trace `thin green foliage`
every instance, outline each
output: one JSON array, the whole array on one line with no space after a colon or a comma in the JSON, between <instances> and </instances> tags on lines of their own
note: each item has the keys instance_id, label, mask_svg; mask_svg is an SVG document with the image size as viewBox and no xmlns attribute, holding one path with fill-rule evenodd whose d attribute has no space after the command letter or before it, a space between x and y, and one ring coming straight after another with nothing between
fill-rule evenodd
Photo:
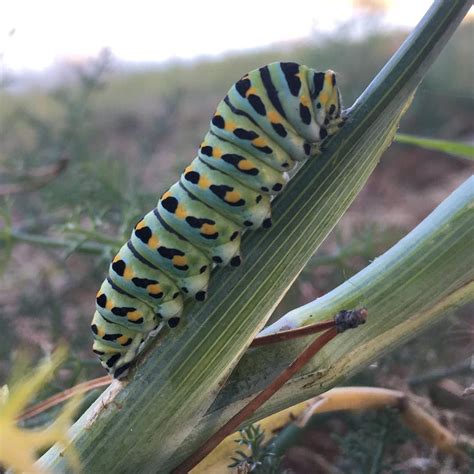
<instances>
[{"instance_id":1,"label":"thin green foliage","mask_svg":"<svg viewBox=\"0 0 474 474\"><path fill-rule=\"evenodd\" d=\"M0 203L0 241L2 244L3 249L0 253L0 278L6 269L13 249L14 244L14 240L11 235L12 227L11 202L6 199L4 204Z\"/></svg>"},{"instance_id":2,"label":"thin green foliage","mask_svg":"<svg viewBox=\"0 0 474 474\"><path fill-rule=\"evenodd\" d=\"M474 160L474 145L452 141L429 138L405 134L397 134L394 140L400 143L414 145L425 149L443 152L454 156L472 160Z\"/></svg>"},{"instance_id":3,"label":"thin green foliage","mask_svg":"<svg viewBox=\"0 0 474 474\"><path fill-rule=\"evenodd\" d=\"M265 433L259 426L252 424L240 430L241 438L235 441L239 446L243 446L247 449L247 453L238 448L235 452L236 456L231 458L233 462L227 467L232 468L236 468L238 472L243 474L252 472L256 474L276 474L282 472L280 468L281 461L281 457L274 453L270 444L264 443Z\"/></svg>"},{"instance_id":4,"label":"thin green foliage","mask_svg":"<svg viewBox=\"0 0 474 474\"><path fill-rule=\"evenodd\" d=\"M394 473L399 472L395 466L400 461L393 457L394 449L413 437L412 433L400 422L398 411L392 408L386 408L381 410L356 416L352 415L350 424L352 428L349 432L343 435L332 434L332 438L337 442L341 450L336 466L345 471L349 468L353 474L376 474L388 471ZM344 417L348 421L349 416Z\"/></svg>"}]
</instances>

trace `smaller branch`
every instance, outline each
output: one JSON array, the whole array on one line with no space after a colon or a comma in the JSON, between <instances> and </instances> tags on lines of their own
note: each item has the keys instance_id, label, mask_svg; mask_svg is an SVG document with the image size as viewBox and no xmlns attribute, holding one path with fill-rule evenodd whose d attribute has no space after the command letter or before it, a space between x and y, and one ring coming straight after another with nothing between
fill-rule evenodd
<instances>
[{"instance_id":1,"label":"smaller branch","mask_svg":"<svg viewBox=\"0 0 474 474\"><path fill-rule=\"evenodd\" d=\"M295 329L285 330L275 333L255 338L249 346L253 348L272 344L303 337L321 332L334 327L335 325L334 319L321 322Z\"/></svg>"},{"instance_id":2,"label":"smaller branch","mask_svg":"<svg viewBox=\"0 0 474 474\"><path fill-rule=\"evenodd\" d=\"M317 338L289 365L287 369L277 376L274 381L255 397L241 410L207 440L201 448L194 453L181 464L173 470L173 474L186 474L195 466L205 458L210 452L218 446L223 439L232 433L287 382L293 376L305 365L327 344L339 334L348 329L357 327L357 321L361 324L365 323L368 311L364 308L353 311L348 311L344 310L337 314L332 322L332 327Z\"/></svg>"},{"instance_id":3,"label":"smaller branch","mask_svg":"<svg viewBox=\"0 0 474 474\"><path fill-rule=\"evenodd\" d=\"M114 379L110 376L103 376L83 382L50 397L34 405L23 412L18 419L20 422L38 415L52 407L60 404L76 395L84 393L100 387L108 386ZM253 347L274 343L319 332L332 327L337 329L337 324L336 317L332 320L318 323L299 329L291 331L286 331L272 335L256 338L251 345ZM367 311L362 309L345 313L360 313L361 323L362 325L365 321Z\"/></svg>"},{"instance_id":4,"label":"smaller branch","mask_svg":"<svg viewBox=\"0 0 474 474\"><path fill-rule=\"evenodd\" d=\"M474 446L473 441L466 438L462 442L462 438L458 438L442 425L433 417L419 406L410 400L408 396L405 396L399 400L402 402L400 408L401 416L405 424L414 432L428 443L435 446L442 452L452 455L461 461L466 459L466 454L463 447L469 445L472 450Z\"/></svg>"},{"instance_id":5,"label":"smaller branch","mask_svg":"<svg viewBox=\"0 0 474 474\"><path fill-rule=\"evenodd\" d=\"M101 244L118 247L123 243L116 240L116 239L105 237L103 233L93 230L83 229L79 227L75 227L73 228L66 228L63 233L68 233L76 236L80 236L88 240L93 241L99 244Z\"/></svg>"},{"instance_id":6,"label":"smaller branch","mask_svg":"<svg viewBox=\"0 0 474 474\"><path fill-rule=\"evenodd\" d=\"M103 376L76 385L70 388L52 396L43 401L36 404L26 410L19 416L18 421L23 421L33 417L55 406L60 404L69 399L75 396L100 387L108 386L113 380L111 376Z\"/></svg>"},{"instance_id":7,"label":"smaller branch","mask_svg":"<svg viewBox=\"0 0 474 474\"><path fill-rule=\"evenodd\" d=\"M39 167L27 174L22 175L20 178L25 183L1 184L0 187L0 196L4 196L8 195L34 191L43 187L62 173L66 168L69 162L69 158L61 158L55 164Z\"/></svg>"},{"instance_id":8,"label":"smaller branch","mask_svg":"<svg viewBox=\"0 0 474 474\"><path fill-rule=\"evenodd\" d=\"M471 437L463 435L456 435L446 429L433 417L417 404L409 394L396 390L374 387L357 387L337 387L314 398L285 409L259 421L258 425L265 434L265 444L275 456L281 456L301 439L314 416L319 414L343 411L357 412L363 410L375 410L391 407L397 409L403 422L427 442L441 451L454 456L458 461L462 462L466 460L465 452L474 448L474 442ZM241 437L237 431L224 439L211 454L192 470L192 474L202 474L210 472L223 472L235 450L236 440ZM273 432L277 435L272 437Z\"/></svg>"},{"instance_id":9,"label":"smaller branch","mask_svg":"<svg viewBox=\"0 0 474 474\"><path fill-rule=\"evenodd\" d=\"M344 387L333 389L315 398L308 408L295 422L302 429L314 414L346 410L353 411L357 410L378 409L386 407L393 407L399 410L401 418L408 427L427 442L444 452L460 459L465 459L465 455L460 444L460 440L453 434L445 428L432 416L414 402L410 395L400 391L373 387Z\"/></svg>"},{"instance_id":10,"label":"smaller branch","mask_svg":"<svg viewBox=\"0 0 474 474\"><path fill-rule=\"evenodd\" d=\"M257 336L252 342L250 347L258 347L303 337L321 332L334 327L340 332L344 332L345 330L365 323L368 313L366 308L363 308L355 310L344 310L337 314L334 319L320 322L294 329L284 330L274 333L262 336Z\"/></svg>"},{"instance_id":11,"label":"smaller branch","mask_svg":"<svg viewBox=\"0 0 474 474\"><path fill-rule=\"evenodd\" d=\"M205 458L224 438L232 433L259 407L266 401L312 358L318 351L339 334L334 327L321 334L313 343L311 343L296 360L268 386L223 426L197 451L176 468L172 474L186 474L195 466Z\"/></svg>"}]
</instances>

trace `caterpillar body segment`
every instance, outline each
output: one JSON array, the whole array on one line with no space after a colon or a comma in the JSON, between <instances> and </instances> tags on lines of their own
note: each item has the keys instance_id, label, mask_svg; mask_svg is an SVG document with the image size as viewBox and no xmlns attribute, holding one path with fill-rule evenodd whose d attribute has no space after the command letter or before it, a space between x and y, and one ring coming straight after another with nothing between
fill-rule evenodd
<instances>
[{"instance_id":1,"label":"caterpillar body segment","mask_svg":"<svg viewBox=\"0 0 474 474\"><path fill-rule=\"evenodd\" d=\"M109 277L113 284L145 303L154 303L154 307L159 309L159 313L156 313L157 317L167 320L179 315L182 311L183 301L181 291L173 280L162 271L151 265L145 260L140 258L140 254L133 253L129 245L125 244L120 250L112 262L109 269Z\"/></svg>"},{"instance_id":2,"label":"caterpillar body segment","mask_svg":"<svg viewBox=\"0 0 474 474\"><path fill-rule=\"evenodd\" d=\"M199 159L195 159L184 171L180 183L201 201L224 215L231 221L237 224L237 228L233 232L237 231L244 227L265 227L264 221L271 218L270 200L267 195L257 192L226 174L208 165Z\"/></svg>"},{"instance_id":3,"label":"caterpillar body segment","mask_svg":"<svg viewBox=\"0 0 474 474\"><path fill-rule=\"evenodd\" d=\"M218 106L196 157L184 171L178 182L162 195L157 206L137 223L130 239L120 250L110 265L109 274L97 294L96 309L91 327L95 339L93 349L106 369L116 377L124 377L130 365L140 352L147 337L166 325L174 328L179 322L184 299L191 297L202 302L206 297L210 274L214 265L238 266L241 262L240 247L241 236L244 230L271 227L271 199L283 191L289 179L288 174L298 162L313 158L319 154L322 142L329 136L335 134L343 124L341 99L334 71L318 72L296 63L278 62L251 71L234 84Z\"/></svg>"},{"instance_id":4,"label":"caterpillar body segment","mask_svg":"<svg viewBox=\"0 0 474 474\"><path fill-rule=\"evenodd\" d=\"M180 181L174 185L162 196L157 207L159 215L166 223L191 243L202 250L213 262L228 264L234 256L238 256L240 247L240 227L189 192Z\"/></svg>"},{"instance_id":5,"label":"caterpillar body segment","mask_svg":"<svg viewBox=\"0 0 474 474\"><path fill-rule=\"evenodd\" d=\"M179 235L168 226L160 216L157 207L154 210L145 215L141 221L137 223L128 244L145 260L171 277L176 283L183 295L195 297L199 300L203 300L207 290L212 262L201 250Z\"/></svg>"},{"instance_id":6,"label":"caterpillar body segment","mask_svg":"<svg viewBox=\"0 0 474 474\"><path fill-rule=\"evenodd\" d=\"M295 161L288 153L269 137L264 134L263 130L259 130L255 122L249 118L248 114L242 115L238 115L234 112L238 110L230 104L229 100L224 99L218 106L216 112L211 121L210 132L220 139L222 144L229 142L246 151L257 159L281 171L290 171L295 165ZM238 117L238 123L235 121Z\"/></svg>"},{"instance_id":7,"label":"caterpillar body segment","mask_svg":"<svg viewBox=\"0 0 474 474\"><path fill-rule=\"evenodd\" d=\"M109 277L102 284L96 298L96 310L108 321L136 331L146 333L154 329L158 325L156 315L153 308L149 305L122 290L113 284Z\"/></svg>"},{"instance_id":8,"label":"caterpillar body segment","mask_svg":"<svg viewBox=\"0 0 474 474\"><path fill-rule=\"evenodd\" d=\"M259 192L274 195L278 194L285 186L289 179L288 174L275 169L252 155L241 148L228 142L223 143L215 134L208 133L200 147L198 154L200 160L212 167L224 173L253 190Z\"/></svg>"}]
</instances>

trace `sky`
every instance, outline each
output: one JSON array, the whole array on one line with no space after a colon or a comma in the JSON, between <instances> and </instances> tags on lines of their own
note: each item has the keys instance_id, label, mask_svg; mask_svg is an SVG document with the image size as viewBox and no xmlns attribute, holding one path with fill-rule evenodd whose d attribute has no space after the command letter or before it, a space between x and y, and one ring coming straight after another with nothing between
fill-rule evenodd
<instances>
[{"instance_id":1,"label":"sky","mask_svg":"<svg viewBox=\"0 0 474 474\"><path fill-rule=\"evenodd\" d=\"M239 0L234 2L219 0L147 0L124 1L120 0L84 0L80 1L52 0L1 0L0 5L0 68L13 72L42 71L62 61L78 61L97 56L102 49L109 48L116 59L131 62L160 62L172 59L189 59L198 56L216 55L225 52L266 46L277 42L304 39L317 32L329 33L342 23L350 21L354 14L353 2L346 0ZM431 0L387 0L388 9L385 20L388 24L411 27L416 24L431 4Z\"/></svg>"}]
</instances>

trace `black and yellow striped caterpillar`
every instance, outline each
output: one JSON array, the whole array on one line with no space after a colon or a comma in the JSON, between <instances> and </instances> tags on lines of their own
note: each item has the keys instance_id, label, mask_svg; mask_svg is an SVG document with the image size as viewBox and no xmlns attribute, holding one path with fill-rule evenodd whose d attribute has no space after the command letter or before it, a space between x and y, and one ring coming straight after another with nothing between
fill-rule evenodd
<instances>
[{"instance_id":1,"label":"black and yellow striped caterpillar","mask_svg":"<svg viewBox=\"0 0 474 474\"><path fill-rule=\"evenodd\" d=\"M185 296L201 301L205 299L212 265L241 265L240 242L243 230L271 227L271 198L281 192L288 180L287 172L293 169L296 163L317 155L323 140L337 131L342 124L340 95L334 71L318 72L296 63L280 62L262 67L247 74L238 81L219 104L197 156L182 174L179 181L163 194L156 207L137 223L130 239L120 250L110 265L109 274L97 294L95 314L91 325L95 340L93 350L99 357L103 366L115 377L122 377L140 350L147 335L166 324L173 328L178 324Z\"/></svg>"}]
</instances>

